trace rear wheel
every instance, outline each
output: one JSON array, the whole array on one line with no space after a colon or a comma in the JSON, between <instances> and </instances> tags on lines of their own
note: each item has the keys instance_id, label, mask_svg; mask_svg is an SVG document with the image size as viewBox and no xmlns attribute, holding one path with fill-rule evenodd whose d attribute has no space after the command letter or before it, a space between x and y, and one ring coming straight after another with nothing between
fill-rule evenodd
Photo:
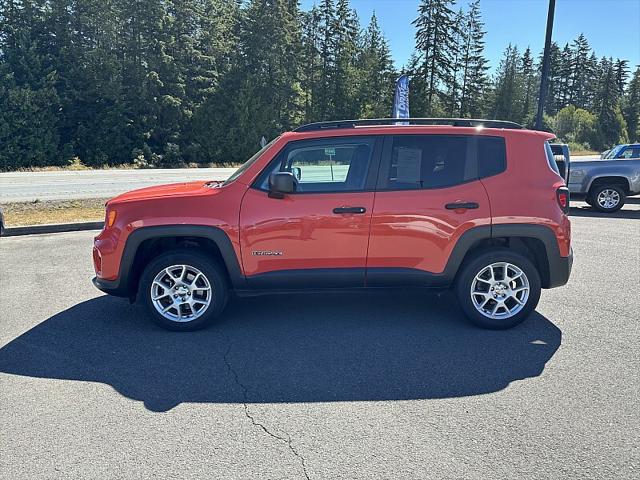
<instances>
[{"instance_id":1,"label":"rear wheel","mask_svg":"<svg viewBox=\"0 0 640 480\"><path fill-rule=\"evenodd\" d=\"M590 194L590 205L598 211L606 213L612 213L621 209L625 202L626 195L623 189L617 185L601 185L593 188Z\"/></svg>"},{"instance_id":2,"label":"rear wheel","mask_svg":"<svg viewBox=\"0 0 640 480\"><path fill-rule=\"evenodd\" d=\"M525 320L536 307L540 298L541 288L540 278L537 270L530 260L522 255L507 249L498 249L481 253L463 266L458 276L456 287L457 296L461 307L469 319L478 326L491 329L505 329L513 327Z\"/></svg>"},{"instance_id":3,"label":"rear wheel","mask_svg":"<svg viewBox=\"0 0 640 480\"><path fill-rule=\"evenodd\" d=\"M158 256L146 267L141 278L139 292L153 320L164 328L177 331L191 331L205 327L218 317L226 305L228 294L225 276L218 266L206 255L185 250L174 250Z\"/></svg>"}]
</instances>

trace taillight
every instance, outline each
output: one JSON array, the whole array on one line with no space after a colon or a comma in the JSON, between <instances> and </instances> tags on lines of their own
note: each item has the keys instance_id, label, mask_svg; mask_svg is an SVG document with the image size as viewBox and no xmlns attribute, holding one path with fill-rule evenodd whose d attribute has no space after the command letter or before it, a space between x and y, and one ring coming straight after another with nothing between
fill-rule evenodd
<instances>
[{"instance_id":1,"label":"taillight","mask_svg":"<svg viewBox=\"0 0 640 480\"><path fill-rule=\"evenodd\" d=\"M567 187L562 187L557 189L556 194L558 204L561 209L564 213L569 213L570 207L570 193Z\"/></svg>"}]
</instances>

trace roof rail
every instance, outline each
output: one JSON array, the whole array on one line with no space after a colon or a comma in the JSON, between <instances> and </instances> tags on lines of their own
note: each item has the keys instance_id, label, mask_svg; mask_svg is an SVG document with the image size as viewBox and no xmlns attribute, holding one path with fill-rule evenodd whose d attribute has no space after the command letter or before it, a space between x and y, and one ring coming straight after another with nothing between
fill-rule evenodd
<instances>
[{"instance_id":1,"label":"roof rail","mask_svg":"<svg viewBox=\"0 0 640 480\"><path fill-rule=\"evenodd\" d=\"M399 123L414 125L447 125L457 127L480 127L493 128L516 129L523 129L523 126L514 122L508 121L481 119L455 118L379 118L377 119L368 119L346 120L319 122L303 125L294 130L296 132L303 132L328 129L335 129L354 128L357 126L378 126L393 125Z\"/></svg>"}]
</instances>

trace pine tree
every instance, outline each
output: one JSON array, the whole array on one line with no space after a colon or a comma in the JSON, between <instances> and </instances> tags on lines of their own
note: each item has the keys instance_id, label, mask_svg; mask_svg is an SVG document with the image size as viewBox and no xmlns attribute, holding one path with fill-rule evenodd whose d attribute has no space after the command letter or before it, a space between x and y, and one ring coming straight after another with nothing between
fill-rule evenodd
<instances>
[{"instance_id":1,"label":"pine tree","mask_svg":"<svg viewBox=\"0 0 640 480\"><path fill-rule=\"evenodd\" d=\"M518 122L522 121L522 85L520 73L521 69L521 59L517 47L510 44L505 51L504 55L496 74L495 83L495 89L493 93L492 104L490 112L492 118L503 120L509 120Z\"/></svg>"},{"instance_id":2,"label":"pine tree","mask_svg":"<svg viewBox=\"0 0 640 480\"><path fill-rule=\"evenodd\" d=\"M536 106L537 93L536 88L539 81L538 77L535 72L533 57L530 49L528 46L523 55L521 63L521 80L523 89L522 110L520 117L525 123L533 117Z\"/></svg>"},{"instance_id":3,"label":"pine tree","mask_svg":"<svg viewBox=\"0 0 640 480\"><path fill-rule=\"evenodd\" d=\"M567 66L569 77L569 88L567 102L572 104L580 108L586 108L588 103L588 96L587 92L588 88L589 80L592 76L590 57L591 49L585 36L581 33L576 40L572 43L570 60Z\"/></svg>"},{"instance_id":4,"label":"pine tree","mask_svg":"<svg viewBox=\"0 0 640 480\"><path fill-rule=\"evenodd\" d=\"M628 60L617 59L614 66L615 74L615 84L617 91L618 96L623 95L629 74Z\"/></svg>"},{"instance_id":5,"label":"pine tree","mask_svg":"<svg viewBox=\"0 0 640 480\"><path fill-rule=\"evenodd\" d=\"M380 29L374 12L364 33L359 61L359 71L361 77L359 99L360 112L358 116L365 118L381 118L389 115L392 101L395 74L388 44Z\"/></svg>"},{"instance_id":6,"label":"pine tree","mask_svg":"<svg viewBox=\"0 0 640 480\"><path fill-rule=\"evenodd\" d=\"M55 88L57 76L52 60L46 51L46 40L43 30L46 20L46 11L45 2L27 2L7 0L0 8L0 169L6 170L23 167L59 164L61 160L58 150L59 137L57 129L59 101Z\"/></svg>"},{"instance_id":7,"label":"pine tree","mask_svg":"<svg viewBox=\"0 0 640 480\"><path fill-rule=\"evenodd\" d=\"M320 24L321 20L319 8L314 5L310 12L302 12L302 55L304 59L302 67L302 86L304 98L304 116L305 122L312 122L320 118L318 103L318 98L322 73L322 64L320 34Z\"/></svg>"},{"instance_id":8,"label":"pine tree","mask_svg":"<svg viewBox=\"0 0 640 480\"><path fill-rule=\"evenodd\" d=\"M488 80L486 75L488 62L484 56L484 25L481 20L480 0L475 0L470 6L463 27L463 35L464 43L462 57L462 78L459 117L479 117L483 108L482 101Z\"/></svg>"},{"instance_id":9,"label":"pine tree","mask_svg":"<svg viewBox=\"0 0 640 480\"><path fill-rule=\"evenodd\" d=\"M333 98L334 88L333 90L336 67L335 45L336 39L334 29L336 21L336 15L335 6L333 0L322 0L320 7L319 42L321 73L318 83L317 90L317 100L316 104L317 108L314 115L317 120L326 120L330 118L335 110L335 103Z\"/></svg>"},{"instance_id":10,"label":"pine tree","mask_svg":"<svg viewBox=\"0 0 640 480\"><path fill-rule=\"evenodd\" d=\"M358 86L361 79L356 68L358 53L358 37L360 28L356 14L349 6L349 0L338 0L337 4L334 31L335 38L334 42L335 50L335 71L332 80L333 101L334 107L331 117L340 119L357 117L358 112L357 98Z\"/></svg>"},{"instance_id":11,"label":"pine tree","mask_svg":"<svg viewBox=\"0 0 640 480\"><path fill-rule=\"evenodd\" d=\"M452 67L452 53L456 47L452 44L452 33L455 27L454 20L454 14L450 7L453 5L453 0L422 0L419 9L419 15L412 23L416 28L416 46L418 62L412 76L422 78L426 87L423 91L417 91L414 95L425 99L418 104L420 110L418 114L428 116L434 116L442 112L443 108L441 104L442 86L449 78ZM414 82L414 90L420 83Z\"/></svg>"},{"instance_id":12,"label":"pine tree","mask_svg":"<svg viewBox=\"0 0 640 480\"><path fill-rule=\"evenodd\" d=\"M625 95L623 103L623 112L627 125L630 142L638 142L640 139L640 66L638 66L633 75Z\"/></svg>"},{"instance_id":13,"label":"pine tree","mask_svg":"<svg viewBox=\"0 0 640 480\"><path fill-rule=\"evenodd\" d=\"M443 97L443 101L446 113L450 117L454 117L460 108L461 85L462 81L461 77L464 66L464 55L465 33L463 30L465 22L465 15L461 8L454 17L451 32L451 48L450 53L451 57L451 67L449 71L444 85L445 89Z\"/></svg>"},{"instance_id":14,"label":"pine tree","mask_svg":"<svg viewBox=\"0 0 640 480\"><path fill-rule=\"evenodd\" d=\"M600 149L610 148L612 146L619 143L625 143L628 139L626 123L621 111L618 91L615 84L616 76L616 69L612 58L603 57L599 66L601 73L600 79L598 85L598 92L595 101L596 113L598 120L598 138L596 147Z\"/></svg>"}]
</instances>

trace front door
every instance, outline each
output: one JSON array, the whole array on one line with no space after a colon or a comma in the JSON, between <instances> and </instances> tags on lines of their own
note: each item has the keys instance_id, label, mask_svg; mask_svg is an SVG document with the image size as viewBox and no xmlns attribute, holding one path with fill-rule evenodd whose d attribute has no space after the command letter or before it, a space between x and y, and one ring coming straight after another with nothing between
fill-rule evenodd
<instances>
[{"instance_id":1,"label":"front door","mask_svg":"<svg viewBox=\"0 0 640 480\"><path fill-rule=\"evenodd\" d=\"M290 142L274 159L244 196L240 216L240 239L243 265L249 288L290 288L363 286L367 248L374 196L373 191L377 169L374 160L380 148L374 137L336 137ZM269 198L268 177L278 171L292 172L296 179L296 191L281 198Z\"/></svg>"}]
</instances>

